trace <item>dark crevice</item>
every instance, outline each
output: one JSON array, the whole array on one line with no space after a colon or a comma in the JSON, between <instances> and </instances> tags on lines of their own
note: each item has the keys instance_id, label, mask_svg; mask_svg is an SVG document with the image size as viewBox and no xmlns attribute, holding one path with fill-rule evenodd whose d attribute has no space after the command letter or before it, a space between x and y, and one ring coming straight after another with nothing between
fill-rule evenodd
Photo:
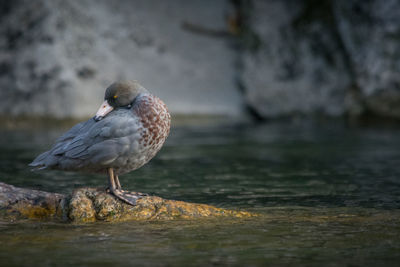
<instances>
[{"instance_id":1,"label":"dark crevice","mask_svg":"<svg viewBox=\"0 0 400 267\"><path fill-rule=\"evenodd\" d=\"M251 29L250 22L252 3L250 0L230 0L233 9L232 13L228 17L228 26L229 30L235 37L232 42L232 44L236 53L236 57L234 62L235 72L236 87L244 99L247 91L241 76L243 69L243 54L248 52L253 53L257 53L261 46L261 38ZM246 101L247 100L243 100L243 106L244 112L257 122L264 122L266 120L257 109Z\"/></svg>"}]
</instances>

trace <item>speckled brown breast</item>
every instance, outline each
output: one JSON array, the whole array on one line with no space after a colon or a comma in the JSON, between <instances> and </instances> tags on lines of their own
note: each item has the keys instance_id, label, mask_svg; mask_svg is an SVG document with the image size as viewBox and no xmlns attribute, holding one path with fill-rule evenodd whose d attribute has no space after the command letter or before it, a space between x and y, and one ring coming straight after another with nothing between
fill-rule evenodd
<instances>
[{"instance_id":1,"label":"speckled brown breast","mask_svg":"<svg viewBox=\"0 0 400 267\"><path fill-rule=\"evenodd\" d=\"M171 118L166 106L158 97L151 95L144 95L139 97L137 104L133 107L133 113L140 119L141 127L139 128L140 136L139 144L146 158L146 162L152 158L160 150L162 146L169 134L170 130L170 126Z\"/></svg>"}]
</instances>

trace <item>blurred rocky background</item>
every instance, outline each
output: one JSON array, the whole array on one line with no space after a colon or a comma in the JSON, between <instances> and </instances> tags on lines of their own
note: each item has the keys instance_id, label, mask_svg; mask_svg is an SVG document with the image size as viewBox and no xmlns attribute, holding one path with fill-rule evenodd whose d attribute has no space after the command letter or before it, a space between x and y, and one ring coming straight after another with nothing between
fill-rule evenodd
<instances>
[{"instance_id":1,"label":"blurred rocky background","mask_svg":"<svg viewBox=\"0 0 400 267\"><path fill-rule=\"evenodd\" d=\"M198 0L194 1L174 0L83 0L79 1L43 0L0 0L0 115L4 117L32 116L36 117L77 118L92 116L102 100L105 87L117 79L136 79L166 102L173 114L212 114L242 117L249 114L258 119L284 118L296 116L318 116L352 118L374 117L400 120L400 1L396 0L230 0Z\"/></svg>"}]
</instances>

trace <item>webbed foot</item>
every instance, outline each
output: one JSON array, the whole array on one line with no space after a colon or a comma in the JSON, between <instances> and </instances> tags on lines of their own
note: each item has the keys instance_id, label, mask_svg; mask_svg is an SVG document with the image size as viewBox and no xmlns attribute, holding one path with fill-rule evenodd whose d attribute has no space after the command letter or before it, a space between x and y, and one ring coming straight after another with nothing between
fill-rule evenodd
<instances>
[{"instance_id":1,"label":"webbed foot","mask_svg":"<svg viewBox=\"0 0 400 267\"><path fill-rule=\"evenodd\" d=\"M121 189L121 186L118 177L114 172L112 168L108 168L109 182L110 187L106 189L107 193L111 193L112 194L119 199L131 205L135 206L138 199L139 199L145 196L149 196L146 194L138 192L132 192L124 190Z\"/></svg>"},{"instance_id":2,"label":"webbed foot","mask_svg":"<svg viewBox=\"0 0 400 267\"><path fill-rule=\"evenodd\" d=\"M110 193L117 197L119 199L131 205L135 206L138 199L139 199L145 196L148 196L148 194L146 194L138 192L132 192L120 189L116 189L114 190L110 190Z\"/></svg>"}]
</instances>

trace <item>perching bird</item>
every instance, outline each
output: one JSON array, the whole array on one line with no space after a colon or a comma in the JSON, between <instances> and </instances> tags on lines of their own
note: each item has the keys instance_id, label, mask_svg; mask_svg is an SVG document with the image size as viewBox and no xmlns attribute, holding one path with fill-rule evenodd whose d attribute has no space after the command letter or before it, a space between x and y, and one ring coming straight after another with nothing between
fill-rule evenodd
<instances>
[{"instance_id":1,"label":"perching bird","mask_svg":"<svg viewBox=\"0 0 400 267\"><path fill-rule=\"evenodd\" d=\"M73 127L58 139L52 149L40 155L29 165L39 169L55 169L108 174L110 192L120 199L132 205L136 205L136 201L144 194L122 190L118 176L139 168L152 159L161 148L170 131L170 115L165 104L158 98L150 93L136 81L122 81L111 84L105 91L105 100L94 117Z\"/></svg>"}]
</instances>

